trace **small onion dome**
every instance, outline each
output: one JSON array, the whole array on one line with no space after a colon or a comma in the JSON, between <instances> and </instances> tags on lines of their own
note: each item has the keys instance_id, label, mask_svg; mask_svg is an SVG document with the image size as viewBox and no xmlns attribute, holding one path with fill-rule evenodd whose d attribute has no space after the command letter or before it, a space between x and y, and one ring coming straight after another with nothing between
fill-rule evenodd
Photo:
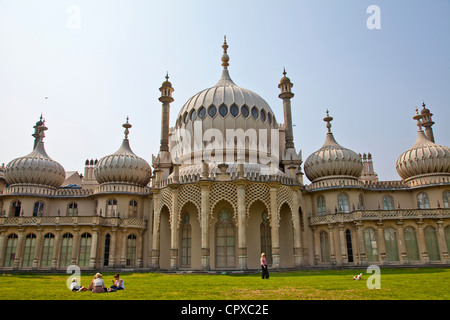
<instances>
[{"instance_id":1,"label":"small onion dome","mask_svg":"<svg viewBox=\"0 0 450 320\"><path fill-rule=\"evenodd\" d=\"M290 79L286 76L287 72L286 74L285 68L283 68L283 75L284 75L282 79L281 77L280 84L279 86L285 84L289 84L291 83Z\"/></svg>"},{"instance_id":2,"label":"small onion dome","mask_svg":"<svg viewBox=\"0 0 450 320\"><path fill-rule=\"evenodd\" d=\"M421 128L420 116L417 115L412 118L417 119L417 124L419 128L416 141L412 147L400 155L396 163L396 169L401 178L405 180L411 180L411 179L426 175L450 175L450 148L435 143L428 139Z\"/></svg>"},{"instance_id":3,"label":"small onion dome","mask_svg":"<svg viewBox=\"0 0 450 320\"><path fill-rule=\"evenodd\" d=\"M96 179L99 184L112 183L121 183L136 184L141 186L145 186L149 183L151 176L151 168L147 161L138 156L131 150L128 138L128 129L132 127L128 122L128 117L126 123L122 125L125 129L125 137L120 148L113 154L103 157L98 161L94 170L94 174Z\"/></svg>"},{"instance_id":4,"label":"small onion dome","mask_svg":"<svg viewBox=\"0 0 450 320\"><path fill-rule=\"evenodd\" d=\"M360 155L349 149L340 146L336 141L330 129L333 118L328 115L328 109L327 111L327 115L324 119L327 123L328 132L324 143L322 147L307 158L304 165L305 174L312 183L323 179L334 178L345 178L356 179L360 177L363 166Z\"/></svg>"},{"instance_id":5,"label":"small onion dome","mask_svg":"<svg viewBox=\"0 0 450 320\"><path fill-rule=\"evenodd\" d=\"M5 172L5 181L11 186L19 184L34 185L38 185L58 189L63 183L65 179L65 170L59 163L51 159L46 153L43 140L44 136L44 131L47 129L42 122L37 131L37 136L33 135L37 138L33 151L27 155L13 160L7 164Z\"/></svg>"}]
</instances>

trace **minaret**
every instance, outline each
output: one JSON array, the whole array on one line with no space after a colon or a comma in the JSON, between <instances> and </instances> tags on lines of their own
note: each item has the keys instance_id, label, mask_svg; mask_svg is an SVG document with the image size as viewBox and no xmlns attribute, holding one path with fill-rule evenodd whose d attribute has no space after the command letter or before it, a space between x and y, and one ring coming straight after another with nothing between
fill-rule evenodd
<instances>
[{"instance_id":1,"label":"minaret","mask_svg":"<svg viewBox=\"0 0 450 320\"><path fill-rule=\"evenodd\" d=\"M280 84L278 86L282 92L279 94L279 98L283 100L284 119L285 129L285 147L286 149L290 148L294 148L293 135L292 117L291 108L291 100L295 95L290 91L293 85L288 77L286 77L286 72L283 68L283 73L284 77L280 80Z\"/></svg>"},{"instance_id":2,"label":"minaret","mask_svg":"<svg viewBox=\"0 0 450 320\"><path fill-rule=\"evenodd\" d=\"M290 80L286 75L285 69L283 67L283 73L284 77L280 81L279 87L281 91L279 98L283 100L284 119L285 131L285 146L284 151L281 156L281 162L284 167L284 172L288 174L292 178L296 178L300 184L303 184L301 168L302 161L301 156L301 151L297 154L294 144L293 133L292 117L291 108L291 100L294 95L291 91L293 85Z\"/></svg>"},{"instance_id":3,"label":"minaret","mask_svg":"<svg viewBox=\"0 0 450 320\"><path fill-rule=\"evenodd\" d=\"M166 77L166 81L162 83L162 85L159 89L161 92L161 96L159 100L162 104L161 130L160 151L164 151L169 152L169 129L170 107L170 103L174 101L172 94L174 90L171 83L168 81L169 77L167 72Z\"/></svg>"},{"instance_id":4,"label":"minaret","mask_svg":"<svg viewBox=\"0 0 450 320\"><path fill-rule=\"evenodd\" d=\"M432 121L432 115L433 115L427 107L426 109L426 106L424 102L423 103L422 105L423 109L421 110L422 120L422 125L425 129L425 133L427 137L430 141L435 142L433 133L432 126L435 122Z\"/></svg>"}]
</instances>

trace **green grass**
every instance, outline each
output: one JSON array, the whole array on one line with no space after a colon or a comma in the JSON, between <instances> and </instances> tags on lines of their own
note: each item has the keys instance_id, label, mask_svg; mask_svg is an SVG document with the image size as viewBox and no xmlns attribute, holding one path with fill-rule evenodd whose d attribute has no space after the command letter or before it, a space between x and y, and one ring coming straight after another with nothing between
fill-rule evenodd
<instances>
[{"instance_id":1,"label":"green grass","mask_svg":"<svg viewBox=\"0 0 450 320\"><path fill-rule=\"evenodd\" d=\"M356 270L338 270L316 271L271 272L270 279L262 280L259 274L242 275L234 274L223 275L189 274L135 273L122 273L121 277L125 282L126 290L112 293L94 294L90 292L70 292L66 286L67 274L0 274L0 300L190 300L324 300L450 300L450 269L442 268L406 268L404 269L381 269L381 289L368 289L366 283L371 274L366 273L366 269ZM81 284L86 287L93 277L93 273L81 273ZM105 273L103 278L108 286L113 278L113 274ZM363 272L363 278L359 281L352 280L353 276Z\"/></svg>"}]
</instances>

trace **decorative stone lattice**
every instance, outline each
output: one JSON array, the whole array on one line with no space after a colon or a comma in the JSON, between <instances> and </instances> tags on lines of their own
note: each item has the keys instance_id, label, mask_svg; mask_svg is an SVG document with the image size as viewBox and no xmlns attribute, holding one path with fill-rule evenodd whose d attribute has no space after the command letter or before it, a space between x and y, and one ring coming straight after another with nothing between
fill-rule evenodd
<instances>
[{"instance_id":1,"label":"decorative stone lattice","mask_svg":"<svg viewBox=\"0 0 450 320\"><path fill-rule=\"evenodd\" d=\"M246 186L245 190L246 206L246 216L248 220L250 212L249 211L251 206L255 201L259 200L266 206L268 213L270 210L270 189L266 184L262 183L251 183L247 185Z\"/></svg>"},{"instance_id":2,"label":"decorative stone lattice","mask_svg":"<svg viewBox=\"0 0 450 320\"><path fill-rule=\"evenodd\" d=\"M290 187L281 185L277 189L277 212L279 215L281 207L284 203L288 204L290 208L292 213L294 212L292 195L293 191Z\"/></svg>"},{"instance_id":3,"label":"decorative stone lattice","mask_svg":"<svg viewBox=\"0 0 450 320\"><path fill-rule=\"evenodd\" d=\"M182 186L179 190L178 201L178 206L179 220L181 220L181 216L182 212L181 211L184 205L189 202L193 203L196 207L199 221L201 221L201 216L200 218L201 210L201 187L196 184L188 184L190 185L186 185Z\"/></svg>"},{"instance_id":4,"label":"decorative stone lattice","mask_svg":"<svg viewBox=\"0 0 450 320\"><path fill-rule=\"evenodd\" d=\"M222 183L214 183L210 188L210 211L211 217L214 208L219 201L224 200L228 201L232 206L234 211L234 215L238 214L237 213L237 189L234 183L226 182Z\"/></svg>"}]
</instances>

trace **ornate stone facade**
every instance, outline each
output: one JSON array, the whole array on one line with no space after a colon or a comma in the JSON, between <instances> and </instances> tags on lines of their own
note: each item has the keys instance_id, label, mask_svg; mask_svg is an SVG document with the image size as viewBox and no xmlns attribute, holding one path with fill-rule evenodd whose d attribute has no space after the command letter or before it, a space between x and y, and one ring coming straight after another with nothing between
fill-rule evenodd
<instances>
[{"instance_id":1,"label":"ornate stone facade","mask_svg":"<svg viewBox=\"0 0 450 320\"><path fill-rule=\"evenodd\" d=\"M86 160L84 175L67 171L48 156L43 145L45 122L42 118L36 123L34 135L36 140L32 153L0 167L0 270L64 270L70 265L76 265L83 269L198 270L238 270L259 269L259 256L264 252L272 268L286 268L382 265L440 265L450 263L450 165L449 148L435 143L432 128L431 112L425 108L414 116L419 128L416 144L400 155L396 165L401 181L378 181L371 154L361 155L338 144L331 130L332 118L328 112L324 120L328 129L323 146L307 158L302 170L302 153L296 151L292 131L291 98L293 85L284 70L279 86L284 114L284 124L277 123L271 108L260 96L235 84L229 74L228 46L225 40L222 60L223 74L216 85L195 95L181 108L174 128L169 128L170 106L174 89L167 76L160 89L162 108L160 151L152 159L153 170L146 161L133 153L128 138L131 123L124 123L125 137L118 151L97 161ZM310 179L309 185L303 182L304 173ZM230 128L233 136L227 139Z\"/></svg>"}]
</instances>

